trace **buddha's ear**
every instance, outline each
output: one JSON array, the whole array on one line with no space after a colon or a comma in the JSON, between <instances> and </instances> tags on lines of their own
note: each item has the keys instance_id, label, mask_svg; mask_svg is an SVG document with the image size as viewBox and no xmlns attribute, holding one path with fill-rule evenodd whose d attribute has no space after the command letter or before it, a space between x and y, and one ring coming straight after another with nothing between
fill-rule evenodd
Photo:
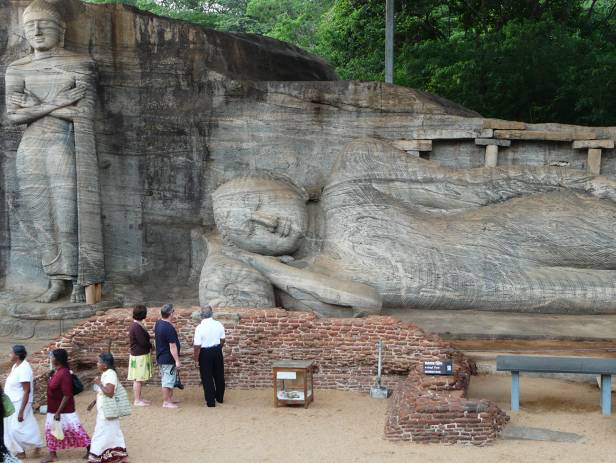
<instances>
[{"instance_id":1,"label":"buddha's ear","mask_svg":"<svg viewBox=\"0 0 616 463\"><path fill-rule=\"evenodd\" d=\"M65 47L65 43L66 27L64 26L65 27L61 27L61 31L58 44L58 48L63 48Z\"/></svg>"}]
</instances>

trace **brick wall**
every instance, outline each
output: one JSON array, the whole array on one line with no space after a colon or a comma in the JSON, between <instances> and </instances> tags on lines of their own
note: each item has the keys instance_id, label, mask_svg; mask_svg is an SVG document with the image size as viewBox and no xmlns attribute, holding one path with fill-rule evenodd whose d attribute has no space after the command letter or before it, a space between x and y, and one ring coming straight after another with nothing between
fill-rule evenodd
<instances>
[{"instance_id":1,"label":"brick wall","mask_svg":"<svg viewBox=\"0 0 616 463\"><path fill-rule=\"evenodd\" d=\"M510 418L491 401L465 398L466 388L459 388L460 379L455 379L459 374L458 370L453 377L433 377L423 375L419 367L410 373L406 380L399 384L390 400L385 425L385 437L390 440L424 443L440 443L485 445L495 440ZM463 379L468 377L463 373Z\"/></svg>"},{"instance_id":2,"label":"brick wall","mask_svg":"<svg viewBox=\"0 0 616 463\"><path fill-rule=\"evenodd\" d=\"M224 349L226 381L230 388L266 388L272 386L271 362L283 359L314 360L316 364L315 387L320 388L359 391L368 391L376 375L376 344L379 339L384 342L383 373L383 385L396 389L387 421L386 434L387 438L420 441L415 415L407 410L425 403L419 399L426 390L430 391L433 405L440 410L444 403L452 402L454 408L470 402L462 402L474 367L463 355L437 336L428 334L413 324L382 316L353 319L320 319L311 313L286 311L281 309L233 309L232 312L219 311L214 315L225 324L227 339ZM110 349L115 356L120 377L125 379L128 356L128 328L131 322L131 309L114 309L105 314L94 317L68 331L45 350L29 357L35 371L35 386L36 402L44 403L49 349L64 348L69 351L72 367L86 383L96 374L95 365L98 354ZM185 384L199 385L199 374L192 361L192 340L196 323L191 316L193 309L177 309L175 323L181 342L182 380ZM417 370L426 360L442 360L449 358L454 359L455 375L444 380L423 377ZM489 432L477 428L478 434L471 429L458 434L461 441L485 442L493 437L497 431ZM151 330L158 315L158 309L150 309L146 324ZM433 419L442 421L443 427L449 424L448 419L455 411ZM453 433L447 432L444 441L451 442ZM468 440L464 434L468 431L476 438ZM438 439L433 432L428 441ZM152 378L152 384L158 384L158 377ZM413 425L406 423L410 419Z\"/></svg>"}]
</instances>

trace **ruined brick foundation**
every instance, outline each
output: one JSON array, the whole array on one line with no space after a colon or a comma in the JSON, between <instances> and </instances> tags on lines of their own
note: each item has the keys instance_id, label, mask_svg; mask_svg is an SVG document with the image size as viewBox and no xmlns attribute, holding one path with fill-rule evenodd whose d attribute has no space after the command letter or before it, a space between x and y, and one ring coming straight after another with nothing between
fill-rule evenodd
<instances>
[{"instance_id":1,"label":"ruined brick foundation","mask_svg":"<svg viewBox=\"0 0 616 463\"><path fill-rule=\"evenodd\" d=\"M508 418L496 405L489 401L464 399L474 366L463 355L437 336L428 334L415 325L384 316L375 316L357 319L319 319L313 313L291 312L280 309L234 309L230 311L217 311L215 316L225 324L227 339L224 349L227 387L247 389L272 387L272 361L283 359L310 359L316 362L315 388L368 392L375 379L377 358L376 345L378 340L383 340L383 384L394 390L386 419L385 434L387 439L420 442L470 443L482 445L495 439ZM131 319L131 309L114 309L105 314L91 318L67 332L43 351L29 357L35 371L35 402L44 404L45 396L49 349L64 348L69 351L72 366L86 383L96 374L95 365L98 354L109 349L115 355L119 376L125 379L129 349L127 332ZM176 323L182 348L182 381L188 385L200 385L199 374L192 361L192 339L196 322L190 317L195 309L176 309ZM453 359L455 372L451 377L426 377L419 371L424 361L449 359ZM151 330L158 315L158 309L151 309L146 324ZM158 385L158 376L150 381Z\"/></svg>"}]
</instances>

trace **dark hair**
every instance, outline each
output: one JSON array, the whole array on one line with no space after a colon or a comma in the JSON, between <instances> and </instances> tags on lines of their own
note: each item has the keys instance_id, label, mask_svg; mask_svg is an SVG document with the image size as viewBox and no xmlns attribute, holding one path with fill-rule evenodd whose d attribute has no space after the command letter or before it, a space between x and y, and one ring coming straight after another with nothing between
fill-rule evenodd
<instances>
[{"instance_id":1,"label":"dark hair","mask_svg":"<svg viewBox=\"0 0 616 463\"><path fill-rule=\"evenodd\" d=\"M134 320L140 321L144 320L147 316L147 308L145 305L139 304L141 305L135 305L133 309L133 315L132 315Z\"/></svg>"},{"instance_id":2,"label":"dark hair","mask_svg":"<svg viewBox=\"0 0 616 463\"><path fill-rule=\"evenodd\" d=\"M68 368L68 352L64 349L59 348L61 349L56 349L52 351L52 355L55 360L63 366Z\"/></svg>"},{"instance_id":3,"label":"dark hair","mask_svg":"<svg viewBox=\"0 0 616 463\"><path fill-rule=\"evenodd\" d=\"M110 369L115 369L115 361L113 356L110 352L100 353L99 358L100 362L104 364Z\"/></svg>"},{"instance_id":4,"label":"dark hair","mask_svg":"<svg viewBox=\"0 0 616 463\"><path fill-rule=\"evenodd\" d=\"M27 356L27 352L25 346L21 345L14 345L12 348L13 353L18 356L18 357L22 362Z\"/></svg>"}]
</instances>

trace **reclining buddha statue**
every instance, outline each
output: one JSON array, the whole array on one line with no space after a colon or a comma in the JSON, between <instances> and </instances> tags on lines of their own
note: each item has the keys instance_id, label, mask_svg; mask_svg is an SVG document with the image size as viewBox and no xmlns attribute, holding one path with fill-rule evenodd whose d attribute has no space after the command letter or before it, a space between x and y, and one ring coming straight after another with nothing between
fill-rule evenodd
<instances>
[{"instance_id":1,"label":"reclining buddha statue","mask_svg":"<svg viewBox=\"0 0 616 463\"><path fill-rule=\"evenodd\" d=\"M605 176L594 176L580 170L547 166L515 166L453 170L411 155L377 139L362 139L347 144L338 157L317 203L309 202L306 192L286 177L257 172L225 182L212 195L217 232L208 237L208 254L201 274L200 299L215 306L238 307L284 307L289 309L312 310L323 316L354 316L380 312L382 308L455 309L560 313L603 313L616 311L616 180Z\"/></svg>"}]
</instances>

